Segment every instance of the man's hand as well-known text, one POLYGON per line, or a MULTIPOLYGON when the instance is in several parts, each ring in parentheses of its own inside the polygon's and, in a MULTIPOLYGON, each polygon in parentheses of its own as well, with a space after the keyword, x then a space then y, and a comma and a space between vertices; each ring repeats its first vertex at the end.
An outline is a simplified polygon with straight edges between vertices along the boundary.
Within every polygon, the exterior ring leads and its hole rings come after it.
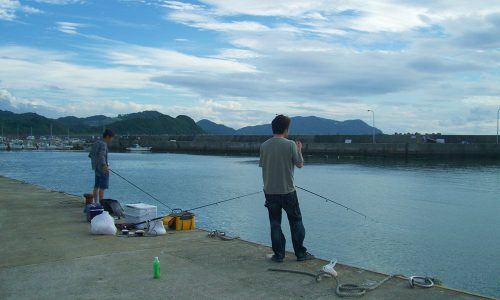
POLYGON ((301 141, 300 140, 296 140, 295 142, 297 146, 298 151, 301 152, 302 152, 302 149, 303 145, 301 141))
POLYGON ((296 163, 295 166, 299 168, 302 168, 304 165, 304 160, 302 154, 302 149, 303 145, 301 141, 300 140, 296 140, 295 143, 296 143, 299 159, 296 163))
POLYGON ((104 165, 103 167, 103 171, 105 174, 109 173, 109 166, 108 165, 104 165))

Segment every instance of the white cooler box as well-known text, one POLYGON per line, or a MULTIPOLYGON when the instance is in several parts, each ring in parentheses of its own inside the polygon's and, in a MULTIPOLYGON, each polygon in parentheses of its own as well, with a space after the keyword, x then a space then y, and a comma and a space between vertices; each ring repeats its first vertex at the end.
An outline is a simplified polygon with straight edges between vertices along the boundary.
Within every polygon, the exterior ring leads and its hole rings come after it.
MULTIPOLYGON (((129 224, 133 224, 142 222, 147 221, 153 219, 157 217, 157 206, 155 206, 143 203, 137 203, 135 204, 127 204, 124 209, 125 223, 129 224)), ((145 229, 147 226, 146 222, 145 224, 135 226, 140 229, 145 229)))

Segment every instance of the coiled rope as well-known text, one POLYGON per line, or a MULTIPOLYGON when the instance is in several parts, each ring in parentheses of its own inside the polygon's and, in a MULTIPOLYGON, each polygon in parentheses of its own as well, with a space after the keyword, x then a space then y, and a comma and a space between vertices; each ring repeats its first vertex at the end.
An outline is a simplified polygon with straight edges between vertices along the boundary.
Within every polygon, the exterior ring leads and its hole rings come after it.
POLYGON ((348 283, 341 283, 338 278, 339 277, 334 276, 329 273, 322 271, 316 274, 309 272, 295 270, 283 269, 269 268, 268 271, 277 272, 289 273, 308 276, 314 278, 318 283, 324 277, 330 277, 334 279, 336 283, 335 294, 340 297, 359 297, 363 296, 368 292, 372 291, 378 288, 385 283, 391 279, 397 277, 402 278, 408 280, 409 284, 412 288, 416 287, 423 288, 430 288, 434 286, 435 279, 429 277, 415 276, 407 277, 403 275, 399 274, 392 275, 388 276, 375 284, 371 285, 360 285, 348 283))

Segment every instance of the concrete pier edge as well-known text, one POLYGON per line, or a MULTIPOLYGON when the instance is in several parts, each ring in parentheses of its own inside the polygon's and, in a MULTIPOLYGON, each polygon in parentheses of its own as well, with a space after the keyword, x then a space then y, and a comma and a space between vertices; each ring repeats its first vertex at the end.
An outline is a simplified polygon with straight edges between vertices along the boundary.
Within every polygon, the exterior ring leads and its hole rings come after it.
MULTIPOLYGON (((304 155, 318 155, 343 156, 417 158, 433 157, 442 158, 500 158, 500 145, 495 143, 496 137, 492 136, 441 136, 448 142, 444 144, 436 143, 425 143, 417 139, 413 139, 409 136, 397 136, 379 135, 376 144, 371 143, 371 136, 326 136, 308 135, 306 136, 291 136, 290 139, 299 139, 304 143, 303 151, 304 155), (349 139, 353 143, 345 143, 349 139)), ((127 136, 117 137, 109 147, 115 151, 122 151, 138 142, 143 146, 150 146, 154 152, 229 154, 241 154, 258 155, 261 144, 271 136, 239 136, 187 135, 177 136, 167 135, 149 136, 127 136)))

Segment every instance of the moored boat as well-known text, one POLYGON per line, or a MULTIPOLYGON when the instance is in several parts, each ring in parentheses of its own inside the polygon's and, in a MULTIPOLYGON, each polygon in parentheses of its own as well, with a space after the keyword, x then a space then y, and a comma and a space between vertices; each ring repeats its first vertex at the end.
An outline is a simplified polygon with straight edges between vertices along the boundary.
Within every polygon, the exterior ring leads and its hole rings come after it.
POLYGON ((126 150, 132 152, 150 152, 152 148, 153 147, 143 147, 138 144, 135 144, 131 147, 127 147, 126 150))
POLYGON ((12 140, 9 145, 9 149, 12 150, 22 150, 24 149, 24 145, 22 140, 12 140))
POLYGON ((27 142, 27 143, 24 148, 26 150, 36 150, 38 149, 37 145, 31 142, 27 142))

